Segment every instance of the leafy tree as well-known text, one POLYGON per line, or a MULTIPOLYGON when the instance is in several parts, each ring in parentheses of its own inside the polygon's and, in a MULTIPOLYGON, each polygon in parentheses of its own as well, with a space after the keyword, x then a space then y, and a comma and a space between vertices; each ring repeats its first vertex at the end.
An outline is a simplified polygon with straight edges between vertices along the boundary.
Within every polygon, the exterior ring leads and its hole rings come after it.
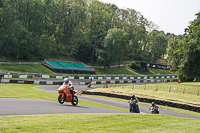
POLYGON ((11 55, 12 55, 18 59, 29 59, 31 58, 33 53, 32 53, 34 49, 33 44, 33 39, 31 37, 31 33, 18 21, 17 21, 11 25, 10 29, 11 33, 9 37, 11 45, 10 49, 11 55))
POLYGON ((41 35, 38 41, 38 43, 35 49, 36 49, 35 52, 36 52, 35 54, 39 56, 43 59, 47 58, 51 56, 53 55, 51 54, 56 54, 56 50, 53 39, 46 34, 42 34, 44 35, 41 35))
POLYGON ((180 46, 181 50, 177 49, 177 51, 175 51, 179 54, 179 58, 181 59, 178 65, 180 78, 183 79, 192 80, 196 77, 199 78, 200 76, 200 35, 199 30, 200 32, 200 13, 198 13, 196 14, 197 18, 193 21, 192 21, 190 26, 188 27, 190 28, 185 29, 185 34, 182 41, 180 41, 178 45, 180 46))
POLYGON ((90 26, 90 38, 93 50, 91 56, 91 61, 90 65, 92 66, 95 55, 96 48, 97 49, 98 49, 103 40, 107 33, 107 29, 108 31, 110 27, 109 27, 111 19, 111 13, 110 15, 111 9, 107 4, 100 2, 96 0, 94 0, 90 3, 89 7, 90 21, 89 20, 90 26))
POLYGON ((151 35, 151 39, 152 39, 150 44, 149 44, 150 46, 149 50, 150 50, 152 57, 151 56, 151 61, 154 62, 158 61, 158 59, 159 59, 166 53, 167 43, 167 38, 166 38, 164 33, 162 31, 160 32, 156 30, 152 31, 150 35, 151 35))
POLYGON ((148 22, 141 13, 138 12, 133 9, 121 9, 113 4, 106 4, 96 0, 0 0, 0 56, 11 56, 15 58, 29 58, 33 56, 40 58, 47 58, 53 56, 73 56, 81 61, 88 62, 92 65, 94 61, 97 61, 106 64, 107 67, 113 62, 118 61, 118 65, 125 56, 130 59, 138 60, 154 58, 155 61, 162 57, 165 52, 165 44, 163 36, 161 32, 153 34, 153 29, 156 29, 156 25, 152 22, 148 22), (116 49, 111 49, 113 54, 106 52, 112 46, 116 49), (17 53, 13 50, 12 51, 13 46, 18 50, 17 53), (126 43, 123 37, 126 32, 126 43), (117 39, 113 36, 118 36, 121 40, 117 39), (24 52, 19 52, 20 47, 24 52), (46 47, 49 51, 44 52, 46 47), (111 42, 111 40, 115 40, 115 42, 111 42), (125 49, 128 45, 129 49, 125 49), (156 47, 160 47, 157 51, 156 47), (16 29, 17 26, 20 29, 16 29), (123 41, 124 45, 121 45, 123 41), (123 31, 119 30, 123 29, 123 31))
POLYGON ((102 48, 103 46, 104 50, 99 50, 98 48, 99 55, 98 59, 100 60, 98 61, 103 61, 105 67, 105 65, 109 67, 112 62, 114 61, 118 61, 118 68, 120 64, 120 63, 124 57, 126 50, 127 52, 128 40, 128 34, 122 29, 121 29, 114 28, 109 30, 107 36, 106 36, 102 45, 102 48))
POLYGON ((180 62, 179 53, 178 55, 178 50, 180 50, 178 43, 179 43, 178 37, 173 35, 173 34, 169 36, 168 43, 167 55, 168 55, 167 59, 168 65, 171 65, 169 66, 173 69, 171 70, 176 70, 179 62, 180 62))

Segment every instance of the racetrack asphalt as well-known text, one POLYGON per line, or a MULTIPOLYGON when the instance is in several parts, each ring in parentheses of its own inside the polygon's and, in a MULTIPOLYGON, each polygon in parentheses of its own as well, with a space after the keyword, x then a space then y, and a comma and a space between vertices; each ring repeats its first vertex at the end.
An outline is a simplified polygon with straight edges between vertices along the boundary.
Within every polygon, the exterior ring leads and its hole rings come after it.
MULTIPOLYGON (((112 100, 105 99, 101 98, 86 96, 82 96, 78 95, 78 98, 81 99, 89 101, 103 104, 112 106, 121 108, 126 109, 128 110, 129 108, 129 104, 127 102, 123 102, 112 100)), ((165 109, 159 108, 160 114, 166 115, 170 115, 182 117, 193 118, 200 119, 200 118, 195 116, 186 114, 173 111, 165 109)), ((57 90, 58 88, 58 86, 38 86, 40 87, 35 87, 35 89, 36 89, 49 92, 58 94, 57 90)), ((74 87, 76 90, 80 90, 84 91, 86 90, 98 88, 103 86, 93 86, 89 88, 89 87, 82 85, 84 86, 80 85, 74 85, 74 87)), ((141 113, 145 113, 149 114, 150 112, 149 110, 150 106, 144 105, 139 104, 140 111, 141 113)))
MULTIPOLYGON (((78 104, 77 106, 73 106, 69 103, 60 104, 56 101, 39 100, 33 99, 27 99, 7 98, 0 98, 0 116, 4 116, 23 115, 32 115, 53 114, 74 113, 128 113, 126 112, 103 108, 88 106, 78 104)), ((80 96, 79 94, 78 98, 81 99, 94 102, 112 106, 121 108, 129 110, 128 104, 127 102, 123 102, 112 100, 111 100, 100 98, 85 96, 80 96)), ((166 115, 170 115, 183 117, 200 119, 199 117, 194 116, 177 112, 160 108, 159 107, 160 114, 166 115)), ((35 89, 49 92, 58 94, 57 90, 59 86, 37 86, 39 87, 35 87, 35 89)), ((85 90, 97 88, 103 86, 93 86, 90 88, 86 86, 76 85, 74 85, 75 89, 85 91, 85 90)), ((143 113, 150 113, 149 108, 149 106, 139 104, 140 112, 143 113)))
POLYGON ((0 98, 0 116, 4 116, 23 115, 34 115, 51 114, 55 114, 74 113, 128 113, 126 112, 109 109, 102 108, 90 106, 86 106, 82 105, 72 106, 71 103, 69 103, 59 104, 58 102, 54 101, 41 100, 33 99, 26 99, 8 98, 0 98))

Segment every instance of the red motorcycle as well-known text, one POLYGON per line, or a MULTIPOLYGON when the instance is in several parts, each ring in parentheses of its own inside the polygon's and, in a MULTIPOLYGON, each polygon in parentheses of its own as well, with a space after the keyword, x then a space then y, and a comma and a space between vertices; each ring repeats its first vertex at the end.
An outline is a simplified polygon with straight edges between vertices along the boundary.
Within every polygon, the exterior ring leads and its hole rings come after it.
POLYGON ((71 88, 67 85, 62 85, 62 86, 58 88, 58 93, 59 93, 58 97, 58 101, 61 105, 62 104, 65 102, 71 102, 73 106, 76 106, 78 103, 78 98, 75 94, 79 91, 77 90, 70 90, 71 88), (72 98, 72 93, 71 95, 70 91, 73 91, 73 95, 74 94, 72 98))

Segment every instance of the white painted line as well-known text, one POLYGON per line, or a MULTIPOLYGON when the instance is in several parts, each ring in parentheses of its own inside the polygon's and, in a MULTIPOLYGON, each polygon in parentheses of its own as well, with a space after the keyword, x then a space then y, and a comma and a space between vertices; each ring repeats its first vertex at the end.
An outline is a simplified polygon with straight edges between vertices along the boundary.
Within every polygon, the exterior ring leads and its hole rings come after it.
POLYGON ((42 75, 42 78, 49 78, 51 76, 47 75, 42 75))
POLYGON ((124 83, 124 81, 119 81, 119 83, 124 83))
POLYGON ((1 83, 9 83, 10 81, 10 79, 1 79, 1 83))
POLYGON ((115 84, 115 81, 111 81, 111 84, 115 84))
POLYGON ((39 84, 41 82, 39 81, 34 81, 34 84, 39 84))
POLYGON ((106 84, 106 81, 101 81, 101 84, 106 84))
POLYGON ((47 81, 46 84, 49 85, 53 85, 53 81, 47 81))
POLYGON ((19 78, 27 78, 27 75, 19 75, 19 78))
POLYGON ((12 75, 4 75, 4 78, 12 78, 12 75))
POLYGON ((85 85, 85 82, 80 82, 80 85, 85 85))
POLYGON ((128 83, 132 83, 132 80, 128 80, 128 83))
POLYGON ((69 79, 74 79, 74 77, 69 77, 69 79))
POLYGON ((63 76, 56 76, 56 79, 63 79, 63 76))

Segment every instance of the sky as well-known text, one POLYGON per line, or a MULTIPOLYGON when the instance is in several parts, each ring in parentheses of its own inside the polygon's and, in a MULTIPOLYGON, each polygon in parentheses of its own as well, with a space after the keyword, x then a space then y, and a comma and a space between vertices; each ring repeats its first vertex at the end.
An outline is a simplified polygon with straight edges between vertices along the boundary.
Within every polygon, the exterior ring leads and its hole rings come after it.
POLYGON ((120 8, 124 8, 122 9, 129 8, 134 9, 138 12, 139 12, 149 21, 151 21, 157 25, 158 25, 158 30, 162 30, 166 33, 173 33, 176 35, 180 35, 184 34, 184 29, 188 27, 190 25, 190 21, 192 21, 198 17, 194 14, 197 14, 200 10, 200 0, 98 0, 100 1, 117 5, 120 8))

